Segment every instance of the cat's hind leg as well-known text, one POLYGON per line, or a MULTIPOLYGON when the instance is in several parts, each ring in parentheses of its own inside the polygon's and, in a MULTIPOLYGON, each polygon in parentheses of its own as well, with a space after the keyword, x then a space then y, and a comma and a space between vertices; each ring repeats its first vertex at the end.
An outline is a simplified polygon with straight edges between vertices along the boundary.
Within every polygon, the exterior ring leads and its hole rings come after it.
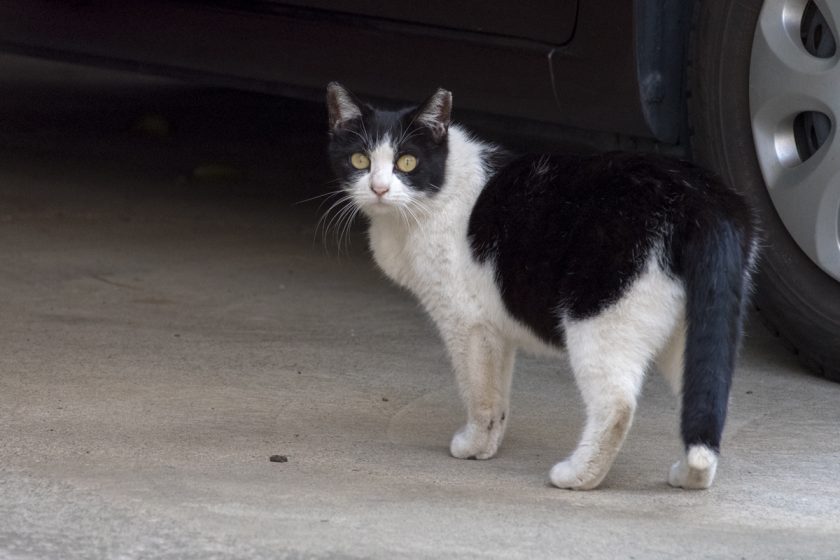
POLYGON ((515 358, 515 347, 489 328, 475 326, 459 336, 449 337, 448 343, 460 392, 468 413, 467 423, 454 434, 449 450, 454 457, 464 459, 489 459, 495 455, 501 443, 509 418, 509 397, 515 358))
POLYGON ((663 347, 674 328, 683 299, 682 286, 663 273, 653 261, 619 301, 593 317, 580 320, 565 319, 566 343, 573 372, 586 407, 586 420, 581 440, 571 456, 551 468, 550 479, 555 486, 572 489, 592 489, 599 485, 609 470, 631 426, 646 369, 663 347))
POLYGON ((684 312, 681 311, 677 320, 677 323, 664 347, 659 353, 656 358, 656 367, 668 383, 674 395, 680 398, 682 389, 684 365, 684 358, 686 339, 686 328, 684 316, 684 312))

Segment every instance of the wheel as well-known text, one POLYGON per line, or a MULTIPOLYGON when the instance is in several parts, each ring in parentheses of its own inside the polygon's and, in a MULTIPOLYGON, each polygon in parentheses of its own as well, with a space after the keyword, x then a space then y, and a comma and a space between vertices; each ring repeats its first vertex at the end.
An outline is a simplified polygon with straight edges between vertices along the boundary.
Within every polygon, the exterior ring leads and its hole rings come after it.
POLYGON ((689 49, 688 80, 688 103, 692 155, 698 162, 718 172, 732 186, 745 193, 759 213, 763 232, 763 244, 753 301, 767 324, 797 353, 805 365, 834 380, 840 381, 840 137, 836 134, 840 112, 840 55, 836 43, 840 30, 840 5, 834 0, 700 0, 696 6, 689 49))

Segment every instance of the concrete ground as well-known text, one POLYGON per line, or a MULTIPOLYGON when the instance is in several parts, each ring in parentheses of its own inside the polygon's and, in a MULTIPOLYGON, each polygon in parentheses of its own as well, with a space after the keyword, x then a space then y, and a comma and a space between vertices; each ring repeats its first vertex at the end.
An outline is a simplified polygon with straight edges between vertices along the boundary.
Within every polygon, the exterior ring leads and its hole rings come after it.
POLYGON ((449 457, 446 445, 463 418, 441 342, 411 297, 390 285, 370 264, 361 230, 353 229, 348 250, 316 237, 318 202, 293 203, 329 190, 323 154, 324 113, 317 105, 85 72, 2 57, 0 92, 0 514, 0 558, 750 558, 837 558, 840 553, 840 386, 812 376, 753 319, 735 380, 719 478, 711 491, 685 492, 665 485, 667 469, 680 453, 675 403, 660 377, 650 376, 632 433, 601 490, 574 493, 548 487, 547 470, 574 447, 581 424, 581 405, 566 362, 523 357, 518 360, 510 429, 497 459, 465 462, 449 457), (270 455, 285 455, 288 462, 269 462, 270 455))

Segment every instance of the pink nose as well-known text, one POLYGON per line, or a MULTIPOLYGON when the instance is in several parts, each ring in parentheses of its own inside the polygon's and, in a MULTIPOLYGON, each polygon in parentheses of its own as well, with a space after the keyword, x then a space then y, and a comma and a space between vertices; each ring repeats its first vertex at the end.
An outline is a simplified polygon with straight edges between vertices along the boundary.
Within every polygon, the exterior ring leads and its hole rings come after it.
POLYGON ((382 197, 383 196, 390 190, 388 186, 382 185, 371 185, 371 189, 378 197, 382 197))

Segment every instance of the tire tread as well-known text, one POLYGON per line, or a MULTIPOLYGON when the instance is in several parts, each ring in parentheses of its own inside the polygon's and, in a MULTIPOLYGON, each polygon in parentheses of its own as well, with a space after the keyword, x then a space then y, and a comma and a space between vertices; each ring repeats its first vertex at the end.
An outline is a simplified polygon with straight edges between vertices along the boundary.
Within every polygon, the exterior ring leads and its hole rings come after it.
MULTIPOLYGON (((688 114, 687 125, 689 153, 697 162, 718 172, 731 183, 733 175, 723 144, 719 140, 720 132, 714 120, 717 112, 709 109, 710 95, 703 90, 718 81, 713 61, 722 56, 725 29, 732 21, 726 10, 760 7, 761 0, 742 1, 730 0, 697 0, 691 18, 686 65, 685 95, 688 114), (712 26, 702 19, 716 17, 728 25, 712 26), (712 36, 702 41, 700 35, 704 28, 710 30, 712 36)), ((788 349, 793 352, 806 368, 833 381, 840 382, 840 329, 834 332, 826 327, 809 338, 802 326, 803 311, 797 308, 785 292, 782 283, 774 280, 776 274, 762 264, 756 278, 758 291, 754 306, 763 324, 788 349)), ((771 207, 767 212, 776 213, 771 207)), ((771 220, 765 216, 765 224, 771 220)), ((840 285, 834 291, 840 293, 840 285)))

